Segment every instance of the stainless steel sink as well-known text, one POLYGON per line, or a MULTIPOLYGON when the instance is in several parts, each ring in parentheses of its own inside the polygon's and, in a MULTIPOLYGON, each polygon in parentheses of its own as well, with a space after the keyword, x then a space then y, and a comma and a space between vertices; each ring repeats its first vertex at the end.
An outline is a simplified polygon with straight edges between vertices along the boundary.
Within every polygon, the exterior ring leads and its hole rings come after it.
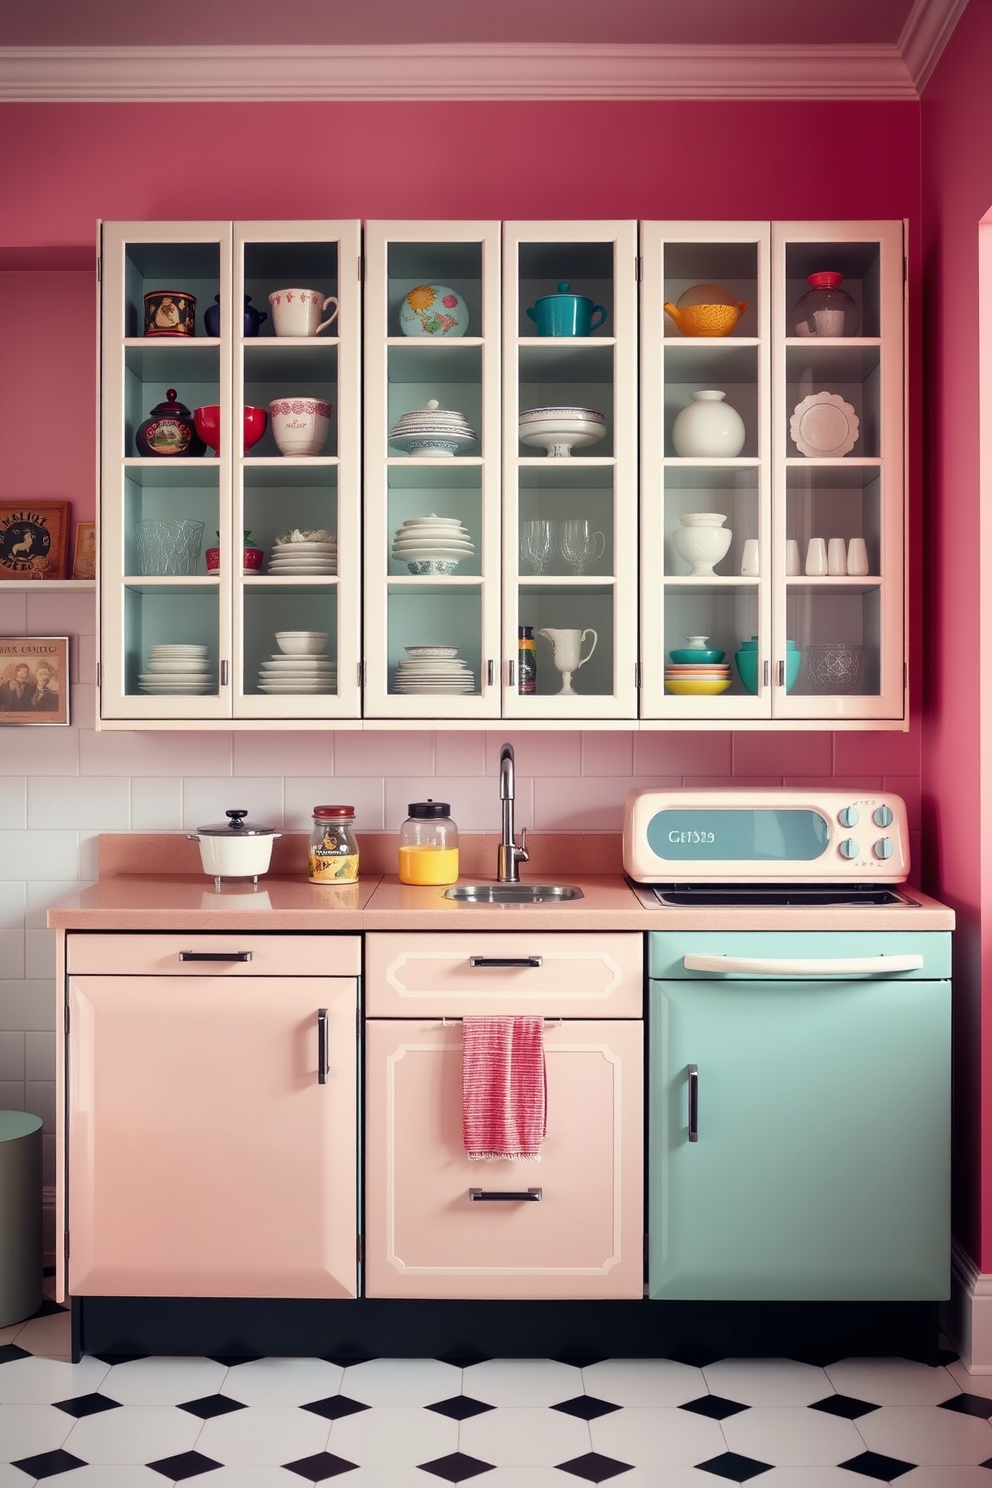
POLYGON ((445 890, 444 897, 460 902, 475 904, 532 904, 555 903, 584 898, 582 890, 575 886, 543 883, 521 883, 508 883, 459 884, 445 890))

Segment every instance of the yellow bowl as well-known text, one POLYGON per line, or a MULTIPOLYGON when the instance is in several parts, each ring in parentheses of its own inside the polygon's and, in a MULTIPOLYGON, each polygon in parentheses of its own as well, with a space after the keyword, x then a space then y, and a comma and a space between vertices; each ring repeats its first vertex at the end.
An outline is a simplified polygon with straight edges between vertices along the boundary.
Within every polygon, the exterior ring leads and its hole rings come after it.
POLYGON ((681 307, 677 323, 683 335, 719 337, 726 336, 732 331, 743 312, 744 307, 736 304, 700 304, 700 305, 681 307))
POLYGON ((713 696, 721 694, 731 687, 733 679, 697 679, 693 680, 683 679, 670 680, 666 678, 665 685, 667 692, 677 695, 700 696, 713 696))

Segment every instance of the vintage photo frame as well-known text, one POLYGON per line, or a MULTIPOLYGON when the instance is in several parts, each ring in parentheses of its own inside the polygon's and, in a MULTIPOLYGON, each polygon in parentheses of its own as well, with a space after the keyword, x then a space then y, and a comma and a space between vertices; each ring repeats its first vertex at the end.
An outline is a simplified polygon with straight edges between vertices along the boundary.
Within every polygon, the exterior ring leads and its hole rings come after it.
POLYGON ((0 580, 65 579, 67 566, 70 502, 66 501, 26 500, 0 503, 0 580))
POLYGON ((69 725, 69 637, 0 636, 0 725, 69 725))
POLYGON ((71 578, 75 580, 93 580, 96 575, 96 521, 80 521, 76 525, 71 578))

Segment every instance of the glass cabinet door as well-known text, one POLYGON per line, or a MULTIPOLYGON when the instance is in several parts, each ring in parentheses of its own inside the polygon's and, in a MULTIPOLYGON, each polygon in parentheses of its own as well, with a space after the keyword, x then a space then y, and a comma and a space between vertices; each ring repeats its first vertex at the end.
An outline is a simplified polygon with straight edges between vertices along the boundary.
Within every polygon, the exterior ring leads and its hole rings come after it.
POLYGON ((775 602, 775 715, 799 719, 902 719, 905 715, 904 656, 904 479, 903 248, 901 223, 814 223, 777 223, 773 229, 774 326, 776 395, 773 420, 775 541, 777 559, 785 575, 775 602), (796 674, 791 691, 780 686, 783 663, 796 674))
POLYGON ((102 224, 101 347, 101 508, 100 720, 209 720, 229 716, 230 700, 226 662, 230 655, 230 577, 207 571, 206 551, 217 532, 229 526, 229 453, 208 451, 195 432, 193 415, 198 406, 215 406, 226 418, 231 386, 230 346, 205 325, 205 309, 230 293, 231 231, 229 223, 102 224))
POLYGON ((503 717, 524 721, 636 717, 637 385, 636 222, 541 222, 504 224, 503 316, 504 332, 504 483, 503 717))
POLYGON ((234 380, 231 426, 233 513, 228 547, 221 546, 220 565, 232 569, 234 597, 233 712, 243 718, 357 718, 360 713, 360 228, 357 222, 237 223, 232 308, 234 380))
POLYGON ((374 718, 466 719, 499 717, 500 494, 499 225, 488 222, 371 222, 366 225, 365 382, 365 715, 374 718))
POLYGON ((771 717, 771 594, 773 570, 770 485, 769 334, 769 231, 767 223, 642 223, 641 437, 641 717, 724 724, 771 717))

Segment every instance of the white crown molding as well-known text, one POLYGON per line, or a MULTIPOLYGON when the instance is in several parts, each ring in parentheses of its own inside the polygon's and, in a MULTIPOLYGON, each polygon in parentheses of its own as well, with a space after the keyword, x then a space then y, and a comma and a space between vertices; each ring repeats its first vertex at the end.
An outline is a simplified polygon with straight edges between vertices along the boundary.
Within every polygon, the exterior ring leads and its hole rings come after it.
POLYGON ((904 61, 917 93, 921 95, 958 21, 965 10, 968 0, 915 0, 898 42, 898 49, 904 61))
MULTIPOLYGON (((296 47, 230 46, 188 50, 165 47, 0 47, 0 102, 312 101, 463 100, 478 101, 759 99, 916 100, 916 87, 895 46, 723 46, 562 44, 407 45, 296 47)), ((966 0, 918 0, 917 8, 963 6, 966 0)))

